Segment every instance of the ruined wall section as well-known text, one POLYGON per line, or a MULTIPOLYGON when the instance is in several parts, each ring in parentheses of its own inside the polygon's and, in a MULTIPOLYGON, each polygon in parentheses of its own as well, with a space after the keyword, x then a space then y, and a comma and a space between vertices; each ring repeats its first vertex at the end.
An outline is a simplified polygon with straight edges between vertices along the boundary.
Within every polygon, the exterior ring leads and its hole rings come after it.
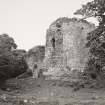
POLYGON ((61 66, 63 59, 62 55, 63 51, 63 45, 62 47, 63 43, 63 35, 60 29, 60 27, 58 28, 56 28, 52 26, 52 28, 47 31, 46 42, 46 44, 45 57, 44 61, 46 65, 47 68, 55 68, 53 67, 57 68, 61 68, 62 64, 61 66))
POLYGON ((86 38, 89 32, 90 32, 95 29, 95 26, 93 24, 86 22, 88 21, 82 20, 76 19, 78 20, 75 20, 63 23, 62 25, 63 41, 63 49, 65 62, 66 66, 71 68, 72 70, 76 69, 79 70, 83 70, 86 65, 87 60, 88 62, 89 53, 88 49, 85 46, 87 42, 86 38))
POLYGON ((47 31, 46 40, 45 56, 44 63, 45 63, 47 68, 50 69, 55 70, 60 69, 58 70, 69 68, 73 70, 74 69, 84 70, 83 69, 88 59, 88 50, 89 49, 85 48, 86 41, 87 42, 86 38, 88 33, 95 29, 95 25, 88 22, 87 21, 74 18, 69 18, 63 17, 65 18, 60 18, 55 21, 52 23, 47 31))
POLYGON ((37 78, 39 72, 39 68, 40 69, 43 62, 43 60, 45 56, 45 46, 35 46, 35 47, 29 50, 26 56, 26 61, 28 65, 29 69, 27 69, 31 71, 29 72, 32 72, 34 78, 37 78))

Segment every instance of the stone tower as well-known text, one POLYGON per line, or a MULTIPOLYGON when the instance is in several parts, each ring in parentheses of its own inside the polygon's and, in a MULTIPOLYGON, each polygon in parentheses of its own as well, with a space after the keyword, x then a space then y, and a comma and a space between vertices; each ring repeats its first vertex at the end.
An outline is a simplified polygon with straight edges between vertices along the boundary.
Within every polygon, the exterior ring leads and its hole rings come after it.
POLYGON ((83 70, 85 66, 89 55, 88 54, 88 50, 85 46, 86 42, 87 42, 86 38, 88 33, 95 29, 95 25, 84 20, 73 18, 69 18, 63 17, 65 18, 60 18, 55 21, 52 23, 47 31, 46 39, 45 56, 44 62, 49 71, 64 70, 64 69, 77 70, 83 70))

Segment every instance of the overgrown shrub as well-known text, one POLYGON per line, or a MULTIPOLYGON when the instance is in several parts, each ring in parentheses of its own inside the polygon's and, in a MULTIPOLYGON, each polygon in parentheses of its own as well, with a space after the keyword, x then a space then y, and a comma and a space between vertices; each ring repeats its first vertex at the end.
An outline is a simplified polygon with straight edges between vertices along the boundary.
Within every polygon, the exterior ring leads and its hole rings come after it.
POLYGON ((17 45, 15 44, 14 39, 5 34, 1 35, 0 36, 0 80, 4 80, 6 79, 15 77, 25 72, 27 68, 28 68, 26 63, 24 59, 24 54, 27 53, 23 50, 18 50, 16 49, 17 45))
POLYGON ((90 73, 91 77, 95 79, 98 75, 99 76, 103 78, 105 78, 105 27, 103 26, 101 27, 100 25, 99 27, 90 33, 89 34, 87 38, 88 42, 86 45, 87 48, 88 46, 90 53, 90 57, 87 64, 86 72, 88 71, 90 73))
POLYGON ((89 48, 90 55, 89 59, 87 63, 87 67, 86 68, 85 73, 89 75, 91 78, 96 79, 99 77, 99 78, 104 80, 105 78, 105 0, 94 0, 89 2, 85 5, 82 5, 82 8, 76 11, 74 14, 78 15, 82 15, 84 19, 86 19, 90 17, 93 17, 98 19, 96 20, 100 23, 99 24, 94 31, 93 31, 88 34, 86 47, 89 48))

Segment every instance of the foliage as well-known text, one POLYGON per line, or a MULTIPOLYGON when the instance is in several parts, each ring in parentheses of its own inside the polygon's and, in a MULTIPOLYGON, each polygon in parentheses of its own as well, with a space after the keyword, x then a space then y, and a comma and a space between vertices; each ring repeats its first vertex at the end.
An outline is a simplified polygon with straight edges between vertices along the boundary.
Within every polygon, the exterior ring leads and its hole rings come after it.
POLYGON ((79 15, 81 15, 85 18, 91 17, 95 17, 96 18, 97 17, 100 24, 100 25, 105 24, 105 0, 94 0, 90 2, 89 1, 86 5, 82 5, 82 8, 76 11, 74 14, 79 15))
POLYGON ((4 34, 0 36, 0 80, 5 79, 6 79, 18 76, 19 75, 22 73, 24 73, 26 70, 28 68, 26 63, 24 59, 24 56, 26 52, 25 50, 16 50, 17 45, 15 44, 14 39, 5 34, 4 34))
POLYGON ((12 49, 16 49, 17 47, 16 43, 15 43, 13 38, 8 36, 7 34, 4 34, 0 35, 0 53, 6 52, 7 51, 11 51, 12 49))
POLYGON ((97 18, 98 17, 99 26, 97 26, 95 30, 89 33, 87 37, 87 42, 86 47, 90 49, 89 50, 90 55, 89 59, 87 63, 87 66, 85 72, 90 74, 92 78, 97 78, 97 76, 101 77, 101 78, 105 77, 105 73, 104 75, 105 69, 105 25, 104 27, 105 21, 105 0, 94 0, 90 2, 89 2, 85 5, 83 5, 81 9, 77 10, 74 14, 78 15, 82 15, 84 18, 93 17, 97 18))
POLYGON ((88 42, 86 45, 87 48, 88 46, 90 54, 90 58, 88 62, 88 69, 93 70, 91 71, 96 73, 96 74, 101 76, 102 78, 102 75, 104 76, 105 74, 104 75, 102 74, 105 72, 105 27, 104 26, 100 27, 102 26, 99 27, 90 33, 89 34, 87 38, 88 42))
POLYGON ((23 55, 17 54, 12 51, 12 52, 5 53, 0 55, 0 79, 6 79, 10 78, 15 77, 25 72, 26 72, 26 71, 28 67, 26 63, 23 55))

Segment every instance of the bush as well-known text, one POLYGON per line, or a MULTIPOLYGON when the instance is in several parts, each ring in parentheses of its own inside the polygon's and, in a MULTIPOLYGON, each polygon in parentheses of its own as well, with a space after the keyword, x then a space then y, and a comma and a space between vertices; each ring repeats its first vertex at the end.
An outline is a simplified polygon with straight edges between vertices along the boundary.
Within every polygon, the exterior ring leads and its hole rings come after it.
POLYGON ((27 69, 28 68, 24 58, 24 56, 26 52, 25 50, 16 50, 17 45, 15 43, 13 39, 14 38, 12 38, 5 34, 4 34, 0 36, 0 80, 4 80, 6 79, 15 77, 25 72, 27 69))
POLYGON ((80 15, 85 19, 89 18, 90 17, 96 18, 99 24, 98 25, 94 31, 90 32, 87 38, 88 42, 87 41, 86 47, 90 48, 89 49, 90 55, 89 61, 88 59, 87 66, 85 72, 87 74, 94 79, 97 79, 99 77, 104 80, 105 78, 105 0, 93 0, 89 2, 88 2, 84 5, 82 5, 82 8, 81 8, 74 13, 74 14, 79 15, 80 15))
POLYGON ((90 56, 88 62, 87 61, 87 66, 85 72, 91 76, 89 77, 93 77, 91 78, 96 79, 97 77, 101 77, 99 78, 104 79, 105 77, 105 72, 104 74, 105 70, 105 26, 100 26, 95 29, 95 30, 90 33, 89 34, 87 38, 88 42, 87 41, 86 47, 88 47, 90 52, 90 56))

